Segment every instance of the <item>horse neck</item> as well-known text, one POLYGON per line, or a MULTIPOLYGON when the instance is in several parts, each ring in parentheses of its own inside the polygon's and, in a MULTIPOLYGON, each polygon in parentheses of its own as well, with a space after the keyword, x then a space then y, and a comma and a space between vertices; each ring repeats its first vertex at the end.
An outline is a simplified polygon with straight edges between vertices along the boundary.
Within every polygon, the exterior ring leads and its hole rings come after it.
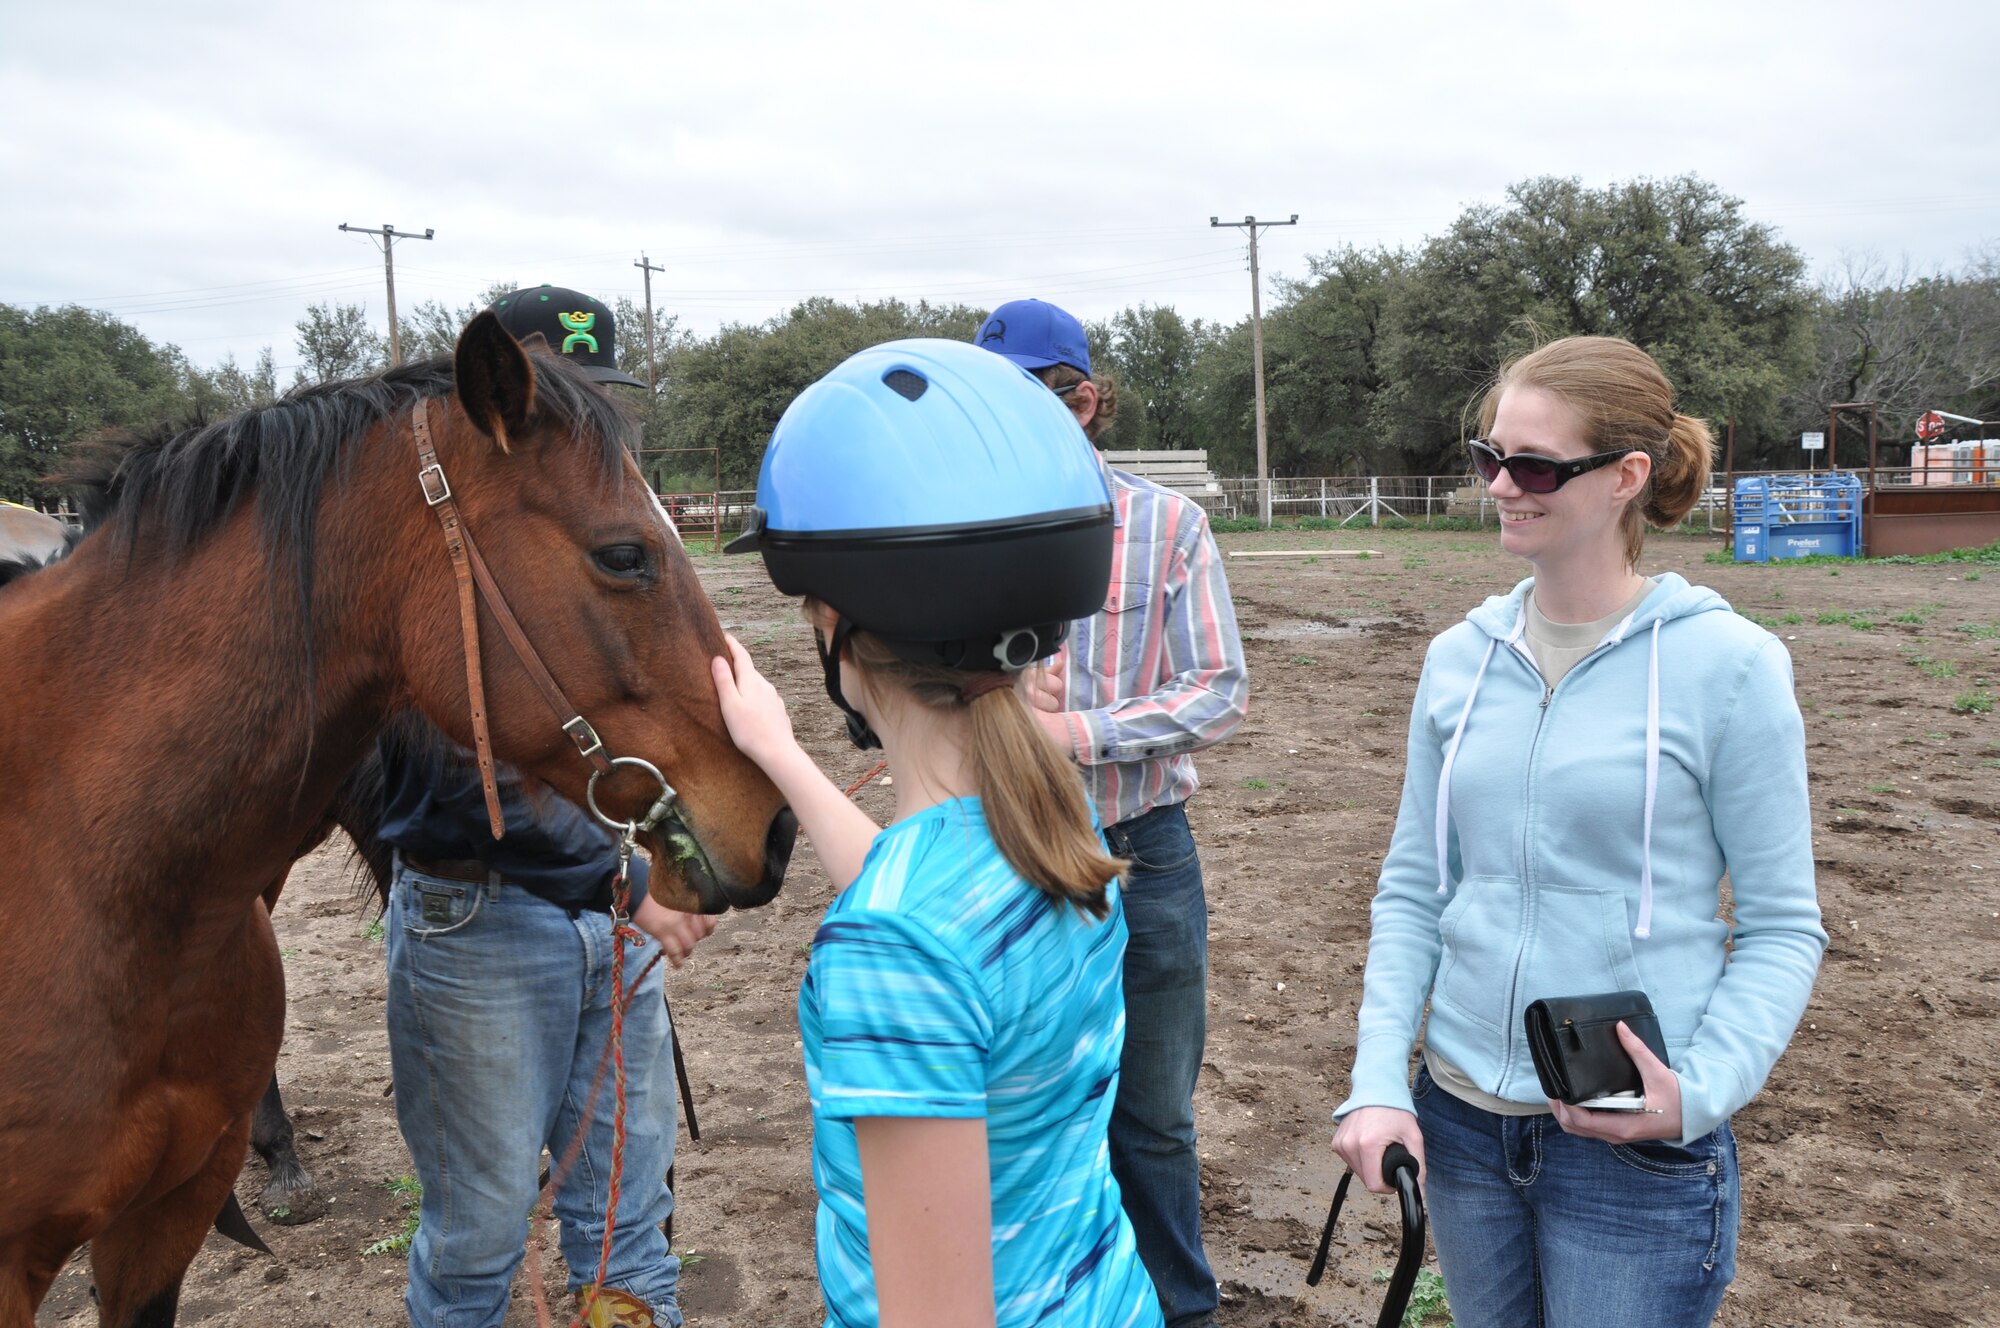
POLYGON ((297 592, 288 557, 267 558, 253 506, 246 504, 199 543, 168 560, 140 546, 135 557, 104 535, 84 543, 70 559, 15 586, 0 603, 0 675, 14 680, 0 725, 0 768, 34 773, 0 811, 0 843, 21 846, 22 879, 88 893, 144 892, 147 911, 239 906, 278 878, 322 817, 336 784, 367 751, 396 688, 387 662, 422 506, 411 478, 406 502, 383 492, 394 476, 364 448, 346 484, 329 483, 319 514, 313 595, 310 686, 297 592))

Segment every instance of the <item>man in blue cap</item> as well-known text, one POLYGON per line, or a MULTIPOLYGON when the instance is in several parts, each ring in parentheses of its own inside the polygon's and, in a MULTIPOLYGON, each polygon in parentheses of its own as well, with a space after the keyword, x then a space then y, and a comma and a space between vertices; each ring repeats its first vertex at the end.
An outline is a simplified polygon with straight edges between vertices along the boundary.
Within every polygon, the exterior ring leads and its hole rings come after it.
MULTIPOLYGON (((1133 863, 1123 890, 1130 938, 1124 968, 1126 1038, 1110 1135, 1111 1165, 1169 1328, 1212 1325, 1219 1291, 1203 1250, 1200 1227, 1200 1169, 1194 1130, 1193 1094, 1205 1043, 1207 913, 1201 868, 1183 804, 1199 785, 1190 753, 1223 740, 1241 724, 1247 709, 1247 676, 1225 575, 1204 511, 1191 499, 1131 474, 1108 468, 1116 520, 1111 578, 1103 610, 1073 626, 1065 651, 1030 695, 1047 733, 1081 767, 1114 854, 1133 863)), ((1093 443, 1109 429, 1118 407, 1115 384, 1092 374, 1087 335, 1079 320, 1058 306, 1030 298, 1001 305, 982 325, 974 341, 1026 368, 1063 399, 1093 443)))

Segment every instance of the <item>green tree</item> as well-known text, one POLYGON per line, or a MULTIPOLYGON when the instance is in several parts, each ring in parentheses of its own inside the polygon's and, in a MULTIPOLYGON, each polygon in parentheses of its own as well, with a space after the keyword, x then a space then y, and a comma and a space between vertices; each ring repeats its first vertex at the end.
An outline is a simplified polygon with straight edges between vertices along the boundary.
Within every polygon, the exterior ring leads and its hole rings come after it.
POLYGON ((383 337, 368 323, 364 304, 313 304, 296 324, 295 348, 302 362, 295 375, 293 387, 355 377, 380 370, 387 362, 387 348, 383 337))
MULTIPOLYGON (((1276 281, 1273 301, 1265 318, 1265 364, 1268 461, 1273 475, 1332 474, 1394 468, 1395 455, 1380 447, 1371 416, 1385 381, 1380 350, 1385 311, 1411 260, 1401 251, 1348 248, 1309 258, 1309 279, 1276 281)), ((1255 473, 1255 434, 1252 336, 1247 320, 1216 339, 1203 364, 1201 402, 1213 454, 1240 475, 1255 473)))
POLYGON ((1182 450, 1202 447, 1204 431, 1198 412, 1200 386, 1195 372, 1199 359, 1224 332, 1217 325, 1183 319, 1174 307, 1139 304, 1091 328, 1093 365, 1109 367, 1118 387, 1118 412, 1107 445, 1123 450, 1182 450))
MULTIPOLYGON (((824 297, 803 302, 787 313, 757 325, 729 324, 710 337, 680 339, 664 357, 666 373, 659 407, 658 446, 674 448, 720 448, 723 488, 737 489, 753 487, 764 448, 781 414, 796 395, 854 352, 890 340, 908 337, 939 337, 969 341, 984 313, 962 305, 942 306, 898 301, 846 304, 824 297)), ((696 464, 684 456, 669 462, 692 468, 696 464)), ((701 487, 692 483, 668 487, 701 487)))
POLYGON ((1738 421, 1740 436, 1775 438, 1784 431, 1784 393, 1809 370, 1812 302, 1801 257, 1766 227, 1743 218, 1741 201, 1692 175, 1662 181, 1640 180, 1590 190, 1574 179, 1544 177, 1511 186, 1506 205, 1474 207, 1423 249, 1389 304, 1382 357, 1386 382, 1373 414, 1377 431, 1413 471, 1442 471, 1458 466, 1457 444, 1479 394, 1505 360, 1549 338, 1574 334, 1622 335, 1654 354, 1677 387, 1683 412, 1738 421))
POLYGON ((462 330, 475 316, 517 288, 514 283, 499 282, 489 284, 477 299, 455 308, 436 298, 419 302, 405 314, 398 314, 398 329, 402 353, 406 362, 452 353, 462 330))
POLYGON ((0 304, 0 498, 49 502, 60 495, 41 479, 59 468, 65 449, 73 442, 113 427, 140 428, 187 411, 187 367, 176 347, 157 347, 134 328, 109 315, 77 306, 24 308, 0 304))

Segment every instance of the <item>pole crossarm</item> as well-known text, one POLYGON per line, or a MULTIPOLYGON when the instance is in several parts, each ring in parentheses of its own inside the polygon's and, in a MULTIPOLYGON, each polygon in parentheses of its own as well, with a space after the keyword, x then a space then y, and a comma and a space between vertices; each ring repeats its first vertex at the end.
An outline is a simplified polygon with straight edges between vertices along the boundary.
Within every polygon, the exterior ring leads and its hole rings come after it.
POLYGON ((393 243, 399 239, 413 239, 430 240, 434 238, 434 228, 427 228, 421 233, 397 231, 391 223, 385 223, 379 227, 365 227, 341 223, 338 227, 339 231, 366 234, 377 239, 384 256, 391 366, 400 365, 402 361, 399 332, 396 309, 393 267, 393 243))

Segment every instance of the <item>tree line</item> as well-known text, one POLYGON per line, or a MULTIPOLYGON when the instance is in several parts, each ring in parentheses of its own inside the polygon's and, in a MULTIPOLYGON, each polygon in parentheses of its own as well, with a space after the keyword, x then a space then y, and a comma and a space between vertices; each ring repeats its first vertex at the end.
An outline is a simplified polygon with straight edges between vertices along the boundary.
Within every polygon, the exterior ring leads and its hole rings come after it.
MULTIPOLYGON (((1733 424, 1738 469, 1798 467, 1798 433, 1823 426, 1829 404, 1879 401, 1883 438, 1908 441, 1919 414, 1933 408, 1982 419, 2000 418, 2000 243, 1990 244, 1952 272, 1917 273, 1863 257, 1814 280, 1802 255, 1715 184, 1693 175, 1596 187, 1552 176, 1516 183, 1500 203, 1467 208, 1444 232, 1415 247, 1340 248, 1309 258, 1306 274, 1276 282, 1264 321, 1269 458, 1274 475, 1451 474, 1464 470, 1461 447, 1483 388, 1506 360, 1551 337, 1580 333, 1626 336, 1656 356, 1677 385, 1682 411, 1733 424)), ((0 308, 0 497, 52 498, 42 481, 70 442, 106 428, 210 417, 270 402, 290 387, 371 372, 386 364, 386 344, 360 304, 317 304, 297 323, 293 377, 283 385, 270 347, 246 367, 232 357, 208 370, 111 316, 81 308, 0 308)), ((643 311, 624 297, 615 302, 621 368, 659 384, 656 396, 635 406, 663 488, 706 489, 714 463, 686 449, 719 448, 722 487, 750 488, 771 429, 795 394, 853 352, 893 337, 971 338, 986 310, 969 306, 809 299, 777 317, 697 336, 664 310, 654 311, 654 363, 648 367, 643 311)), ((1119 417, 1105 445, 1121 449, 1206 449, 1218 474, 1249 474, 1255 469, 1251 326, 1184 318, 1173 306, 1142 301, 1088 327, 1094 366, 1118 383, 1119 417)), ((463 323, 514 284, 502 282, 462 308, 428 300, 398 320, 406 357, 449 352, 463 323)))

